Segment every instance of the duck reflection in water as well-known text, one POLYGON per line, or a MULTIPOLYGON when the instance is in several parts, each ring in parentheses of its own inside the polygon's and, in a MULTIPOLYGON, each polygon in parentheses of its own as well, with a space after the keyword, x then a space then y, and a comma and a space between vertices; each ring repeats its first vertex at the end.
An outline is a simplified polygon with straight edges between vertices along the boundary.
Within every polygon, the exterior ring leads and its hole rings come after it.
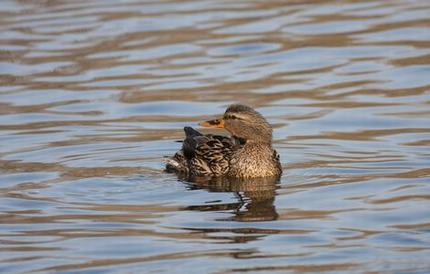
POLYGON ((191 210, 204 211, 224 211, 233 210, 234 216, 224 220, 228 220, 248 222, 269 221, 276 220, 278 217, 274 203, 275 200, 276 190, 278 188, 279 178, 267 177, 265 178, 239 179, 237 178, 215 178, 211 179, 193 178, 190 182, 190 178, 183 178, 190 190, 201 189, 205 189, 211 192, 229 192, 233 193, 237 199, 237 203, 221 203, 189 206, 185 209, 191 210))

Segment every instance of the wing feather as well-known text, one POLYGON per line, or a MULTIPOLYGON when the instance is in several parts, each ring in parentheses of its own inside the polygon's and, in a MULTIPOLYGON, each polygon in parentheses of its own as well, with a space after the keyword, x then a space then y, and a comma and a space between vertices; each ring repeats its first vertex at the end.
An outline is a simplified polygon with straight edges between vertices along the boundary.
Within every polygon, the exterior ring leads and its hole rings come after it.
POLYGON ((185 172, 192 176, 220 176, 226 174, 229 169, 230 161, 233 151, 236 147, 236 143, 231 137, 210 134, 204 135, 190 127, 185 127, 184 129, 186 136, 182 148, 173 158, 177 164, 174 165, 170 164, 170 166, 180 172, 185 172))

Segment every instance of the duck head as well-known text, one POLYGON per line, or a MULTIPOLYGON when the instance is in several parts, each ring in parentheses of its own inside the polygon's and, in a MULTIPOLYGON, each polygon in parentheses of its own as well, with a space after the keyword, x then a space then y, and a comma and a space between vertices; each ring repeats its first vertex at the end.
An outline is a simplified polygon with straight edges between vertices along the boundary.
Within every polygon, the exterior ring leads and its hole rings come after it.
POLYGON ((232 136, 246 142, 262 143, 266 143, 270 144, 272 141, 272 128, 263 116, 252 108, 251 107, 239 104, 233 104, 228 107, 222 118, 203 122, 199 124, 204 127, 219 128, 223 128, 232 134, 232 136))

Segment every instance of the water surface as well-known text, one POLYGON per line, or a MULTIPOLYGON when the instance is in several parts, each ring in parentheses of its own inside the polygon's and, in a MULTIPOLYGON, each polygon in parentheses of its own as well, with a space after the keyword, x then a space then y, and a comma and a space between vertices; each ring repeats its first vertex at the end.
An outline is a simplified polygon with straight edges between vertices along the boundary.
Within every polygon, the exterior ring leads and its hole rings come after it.
POLYGON ((0 272, 16 273, 45 272, 155 272, 198 273, 321 272, 426 273, 430 271, 430 55, 430 4, 426 1, 152 1, 5 1, 0 9, 0 272), (279 182, 252 182, 189 183, 163 172, 163 157, 174 153, 180 146, 184 126, 197 126, 197 122, 220 115, 230 103, 250 104, 267 117, 274 128, 274 146, 281 155, 284 174, 279 182))

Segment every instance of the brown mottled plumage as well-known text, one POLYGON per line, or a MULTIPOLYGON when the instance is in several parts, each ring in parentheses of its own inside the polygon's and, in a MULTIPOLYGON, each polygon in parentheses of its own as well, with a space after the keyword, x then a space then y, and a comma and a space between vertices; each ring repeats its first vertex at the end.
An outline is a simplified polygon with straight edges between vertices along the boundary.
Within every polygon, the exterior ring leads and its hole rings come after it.
POLYGON ((282 172, 278 154, 272 147, 272 129, 263 116, 252 108, 243 105, 235 104, 227 108, 222 118, 201 123, 202 126, 209 127, 224 128, 231 133, 231 137, 212 135, 213 134, 204 135, 190 127, 185 127, 184 129, 186 136, 181 150, 172 157, 167 160, 166 169, 192 177, 201 176, 217 177, 224 176, 239 178, 274 177, 279 177, 282 172))

